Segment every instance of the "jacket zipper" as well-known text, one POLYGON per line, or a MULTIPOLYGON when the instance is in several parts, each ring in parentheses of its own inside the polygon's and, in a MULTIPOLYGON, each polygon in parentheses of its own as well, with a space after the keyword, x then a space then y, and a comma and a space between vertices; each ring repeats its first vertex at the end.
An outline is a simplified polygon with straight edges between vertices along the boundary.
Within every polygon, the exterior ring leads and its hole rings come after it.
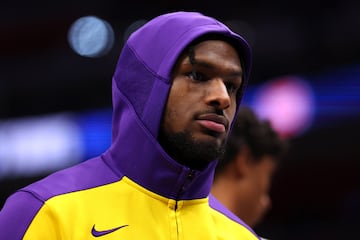
POLYGON ((178 205, 178 201, 180 194, 184 192, 185 188, 184 190, 186 184, 190 183, 193 179, 195 175, 195 170, 193 170, 191 169, 182 185, 179 192, 178 191, 178 196, 176 197, 175 208, 175 212, 177 209, 178 205))
MULTIPOLYGON (((195 175, 195 171, 191 169, 184 181, 176 198, 174 212, 175 210, 175 216, 176 216, 176 212, 178 207, 179 197, 181 193, 185 190, 184 188, 186 184, 191 182, 193 179, 195 175)), ((179 240, 180 236, 178 222, 178 218, 176 217, 175 218, 176 224, 177 237, 179 240)))

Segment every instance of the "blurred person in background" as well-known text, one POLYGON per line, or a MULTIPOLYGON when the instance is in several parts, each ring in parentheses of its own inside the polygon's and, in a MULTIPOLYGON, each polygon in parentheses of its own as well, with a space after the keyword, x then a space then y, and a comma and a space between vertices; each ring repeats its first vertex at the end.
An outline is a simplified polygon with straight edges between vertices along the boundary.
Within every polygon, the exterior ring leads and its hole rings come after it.
POLYGON ((239 107, 250 71, 251 59, 251 50, 247 42, 219 21, 196 12, 176 12, 158 16, 144 25, 129 37, 120 55, 113 79, 113 110, 112 143, 109 149, 99 156, 67 169, 59 171, 18 191, 8 198, 0 214, 0 239, 90 239, 103 236, 107 239, 233 239, 252 240, 259 239, 253 230, 242 221, 229 213, 210 193, 217 160, 224 151, 226 140, 239 107))
POLYGON ((271 126, 269 121, 265 120, 260 120, 256 115, 253 110, 248 107, 241 106, 238 115, 227 143, 225 153, 216 168, 214 181, 211 192, 219 201, 251 227, 255 227, 262 219, 271 206, 271 200, 269 195, 269 191, 271 184, 271 180, 280 160, 284 157, 288 147, 288 142, 280 137, 276 131, 271 126))

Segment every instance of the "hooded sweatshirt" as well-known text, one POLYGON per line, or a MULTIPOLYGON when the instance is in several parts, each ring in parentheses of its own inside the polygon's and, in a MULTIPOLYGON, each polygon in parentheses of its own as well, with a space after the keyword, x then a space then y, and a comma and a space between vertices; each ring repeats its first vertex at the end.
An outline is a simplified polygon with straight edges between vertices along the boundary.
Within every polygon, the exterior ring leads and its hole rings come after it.
MULTIPOLYGON (((255 233, 244 223, 219 203, 210 193, 216 161, 212 162, 203 170, 194 170, 178 163, 167 154, 157 140, 163 112, 171 85, 171 72, 176 61, 184 49, 197 38, 207 34, 220 35, 232 40, 242 60, 246 83, 250 70, 251 54, 249 46, 243 38, 229 30, 226 26, 214 19, 195 12, 176 12, 162 15, 151 20, 130 36, 120 55, 112 81, 113 113, 112 144, 103 154, 67 169, 59 171, 18 191, 9 197, 0 213, 0 239, 27 239, 32 240, 49 239, 53 240, 60 239, 73 240, 98 238, 107 239, 154 239, 158 240, 181 239, 242 239, 247 240, 258 239, 255 233)), ((241 100, 242 91, 238 91, 237 108, 241 100)))

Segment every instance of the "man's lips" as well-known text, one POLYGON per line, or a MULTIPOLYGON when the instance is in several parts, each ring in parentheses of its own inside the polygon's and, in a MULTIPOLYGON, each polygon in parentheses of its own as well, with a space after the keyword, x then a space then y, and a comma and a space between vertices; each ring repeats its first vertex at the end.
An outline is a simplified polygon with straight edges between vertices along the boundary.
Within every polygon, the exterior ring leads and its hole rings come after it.
POLYGON ((211 113, 206 113, 208 114, 203 114, 197 117, 197 122, 202 126, 212 131, 220 133, 224 133, 226 130, 229 124, 227 119, 223 116, 217 114, 211 113))

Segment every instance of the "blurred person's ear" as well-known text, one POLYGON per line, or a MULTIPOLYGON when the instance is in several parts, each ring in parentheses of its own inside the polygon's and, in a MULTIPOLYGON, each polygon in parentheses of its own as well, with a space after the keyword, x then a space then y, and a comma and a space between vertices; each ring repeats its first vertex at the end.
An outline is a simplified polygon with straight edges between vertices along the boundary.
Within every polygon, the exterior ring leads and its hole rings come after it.
POLYGON ((233 167, 237 177, 240 178, 244 178, 248 176, 248 174, 251 174, 251 165, 253 164, 252 161, 252 155, 249 148, 247 146, 243 146, 241 150, 241 151, 238 152, 233 163, 234 163, 234 166, 233 167))

